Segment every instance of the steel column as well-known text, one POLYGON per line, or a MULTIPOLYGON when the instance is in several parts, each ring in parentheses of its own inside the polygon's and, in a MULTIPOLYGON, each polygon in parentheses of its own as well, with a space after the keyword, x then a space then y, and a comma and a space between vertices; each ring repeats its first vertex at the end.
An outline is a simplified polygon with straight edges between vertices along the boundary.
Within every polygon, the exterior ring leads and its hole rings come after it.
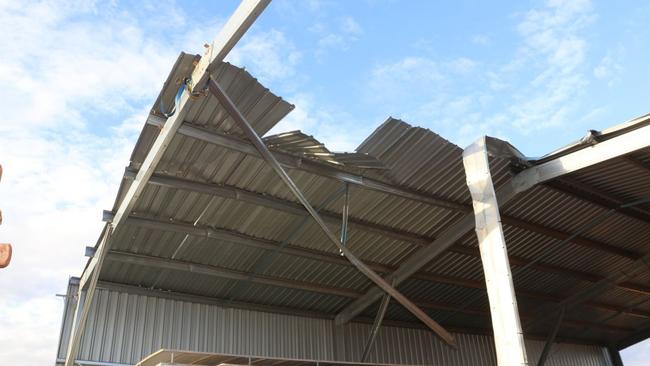
POLYGON ((365 346, 360 362, 365 362, 373 345, 382 323, 390 301, 390 296, 387 294, 385 294, 381 301, 379 309, 370 332, 369 337, 365 346))
POLYGON ((543 366, 545 364, 553 344, 554 343, 564 317, 566 311, 566 307, 562 307, 559 312, 558 317, 554 326, 546 342, 543 350, 538 361, 537 366, 543 366))
POLYGON ((362 262, 345 246, 341 242, 323 220, 277 160, 225 92, 214 80, 210 79, 208 83, 209 90, 219 101, 224 108, 242 130, 264 159, 278 175, 319 225, 330 241, 340 249, 348 260, 354 264, 357 269, 383 290, 388 293, 431 329, 449 345, 455 346, 455 340, 453 336, 424 312, 393 287, 380 276, 362 262))
MULTIPOLYGON (((110 226, 112 230, 119 232, 123 223, 130 214, 159 162, 167 150, 188 112, 192 104, 189 93, 185 90, 180 93, 178 103, 175 107, 176 112, 165 121, 151 148, 147 154, 137 175, 127 191, 118 208, 113 221, 110 226)), ((192 72, 191 80, 196 89, 202 89, 209 76, 210 70, 222 61, 270 2, 270 0, 243 0, 220 31, 192 72)), ((110 249, 111 244, 110 240, 103 240, 98 246, 95 254, 84 271, 79 287, 82 292, 85 285, 89 284, 86 301, 81 311, 78 327, 73 328, 67 355, 66 356, 65 366, 72 366, 74 362, 90 307, 95 292, 95 288, 105 256, 110 249)))
POLYGON ((608 352, 613 366, 622 366, 624 365, 620 355, 619 350, 616 349, 612 347, 608 347, 608 352))
MULTIPOLYGON (((570 173, 578 169, 583 169, 607 160, 619 157, 650 146, 647 136, 650 131, 650 126, 645 126, 609 139, 534 167, 526 169, 515 176, 498 190, 496 194, 498 202, 502 205, 509 201, 518 194, 533 186, 570 173), (563 168, 562 168, 563 163, 570 163, 563 168)), ((444 230, 438 238, 429 245, 420 249, 404 261, 396 271, 387 277, 396 280, 396 284, 400 283, 423 267, 474 228, 474 215, 470 212, 454 224, 444 230)), ((361 298, 352 303, 337 315, 335 323, 340 324, 349 321, 382 296, 381 289, 373 287, 361 298)), ((634 121, 634 123, 648 122, 650 116, 644 116, 634 121)))
MULTIPOLYGON (((68 348, 66 354, 65 366, 72 366, 78 354, 81 340, 87 319, 89 314, 100 273, 100 269, 106 257, 106 251, 104 255, 99 258, 96 269, 89 278, 88 290, 84 293, 83 284, 80 282, 78 290, 78 301, 75 310, 71 332, 71 336, 68 344, 68 348)), ((103 239, 100 244, 106 245, 112 233, 112 229, 109 225, 103 232, 103 239)))
POLYGON ((472 196, 476 223, 475 230, 478 238, 490 307, 498 365, 503 366, 528 365, 527 356, 516 299, 505 239, 502 228, 498 202, 491 176, 486 141, 485 136, 464 150, 463 159, 468 187, 472 196))
MULTIPOLYGON (((348 234, 349 206, 350 195, 349 192, 349 184, 344 182, 344 202, 342 211, 341 236, 340 234, 341 239, 340 240, 342 245, 344 246, 347 244, 348 234)), ((343 252, 341 250, 339 255, 343 256, 343 252)))

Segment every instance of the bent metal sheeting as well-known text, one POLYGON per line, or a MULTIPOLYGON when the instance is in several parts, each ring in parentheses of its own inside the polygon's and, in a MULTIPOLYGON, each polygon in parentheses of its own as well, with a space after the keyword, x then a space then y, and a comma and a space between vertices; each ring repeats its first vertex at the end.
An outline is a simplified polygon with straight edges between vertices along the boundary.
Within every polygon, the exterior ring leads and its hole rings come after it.
MULTIPOLYGON (((339 254, 267 164, 247 146, 242 134, 214 97, 207 95, 195 102, 125 224, 115 238, 100 275, 100 282, 145 287, 173 293, 197 295, 285 312, 307 313, 330 319, 373 285, 339 254)), ((650 206, 647 202, 612 211, 601 223, 584 232, 583 228, 612 207, 650 197, 650 151, 607 162, 533 188, 500 207, 521 316, 524 325, 542 306, 550 306, 624 268, 637 258, 650 252, 650 206)), ((461 159, 462 149, 428 130, 390 118, 360 145, 353 157, 332 163, 286 146, 286 139, 272 138, 269 144, 273 151, 281 149, 288 172, 333 229, 338 230, 343 203, 343 183, 306 166, 317 166, 390 185, 426 198, 419 201, 350 184, 350 227, 348 247, 374 270, 387 275, 419 249, 426 246, 472 209, 461 159)), ((446 328, 469 333, 490 333, 489 311, 475 234, 469 232, 398 287, 400 291, 446 328)), ((622 344, 645 331, 650 319, 649 276, 648 271, 608 290, 567 312, 557 339, 605 345, 622 344)), ((265 88, 245 70, 223 62, 213 74, 259 134, 264 135, 292 110, 291 105, 265 88)), ((113 207, 115 212, 159 131, 160 111, 155 107, 138 140, 113 207)), ((154 106, 173 100, 178 82, 191 73, 195 56, 181 54, 154 106)), ((507 182, 518 167, 505 157, 493 157, 491 165, 496 187, 507 182)), ((390 323, 420 326, 411 315, 393 301, 385 316, 390 323)), ((325 146, 301 133, 293 133, 297 145, 329 153, 325 146)), ((529 337, 545 337, 553 324, 539 324, 526 332, 529 337)), ((376 305, 363 312, 361 319, 374 317, 376 305)))

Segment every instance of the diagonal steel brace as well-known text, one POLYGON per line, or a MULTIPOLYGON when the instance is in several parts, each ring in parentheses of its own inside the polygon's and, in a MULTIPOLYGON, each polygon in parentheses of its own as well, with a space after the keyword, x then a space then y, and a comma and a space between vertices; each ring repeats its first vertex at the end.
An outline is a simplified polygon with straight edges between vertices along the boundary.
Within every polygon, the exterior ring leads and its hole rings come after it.
POLYGON ((456 345, 454 336, 432 319, 421 309, 409 300, 380 276, 361 261, 345 246, 341 242, 313 207, 267 147, 259 136, 233 102, 217 82, 210 78, 208 88, 255 147, 263 158, 279 176, 318 224, 329 239, 357 269, 419 319, 448 344, 455 347, 456 345))

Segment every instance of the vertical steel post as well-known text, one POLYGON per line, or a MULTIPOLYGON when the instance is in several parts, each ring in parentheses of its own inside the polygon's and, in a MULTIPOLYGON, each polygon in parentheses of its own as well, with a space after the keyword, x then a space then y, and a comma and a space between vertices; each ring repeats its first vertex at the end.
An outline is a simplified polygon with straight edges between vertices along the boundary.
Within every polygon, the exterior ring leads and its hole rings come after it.
MULTIPOLYGON (((349 191, 349 183, 345 182, 344 185, 344 203, 342 211, 341 238, 340 240, 342 245, 344 246, 347 244, 348 234, 349 208, 349 202, 350 198, 349 191)), ((342 250, 339 250, 340 255, 343 256, 344 254, 342 250)))
POLYGON ((386 293, 382 299, 377 315, 375 319, 361 358, 360 362, 365 362, 373 345, 386 313, 390 300, 390 296, 386 293))
MULTIPOLYGON (((84 294, 82 283, 79 284, 78 295, 78 300, 74 315, 68 347, 66 355, 65 366, 72 366, 78 354, 80 343, 91 306, 100 273, 101 266, 106 256, 100 256, 97 264, 98 266, 92 274, 90 280, 88 289, 84 294)), ((112 231, 112 227, 108 226, 104 233, 104 236, 102 240, 103 248, 106 249, 105 243, 110 239, 112 231)))
MULTIPOLYGON (((167 119, 146 156, 133 182, 126 192, 110 225, 113 230, 119 230, 139 199, 156 167, 170 145, 192 104, 189 93, 183 91, 176 107, 176 113, 167 119)), ((192 81, 197 89, 203 88, 211 70, 222 61, 270 2, 272 0, 243 0, 225 24, 192 72, 192 81)), ((104 259, 110 249, 111 242, 106 240, 100 243, 94 257, 90 261, 80 281, 80 288, 83 289, 88 279, 89 284, 86 303, 81 310, 78 327, 74 327, 71 332, 70 342, 66 356, 65 366, 72 366, 79 346, 79 341, 83 334, 83 327, 86 321, 104 259)), ((79 310, 78 306, 75 313, 79 310)))
POLYGON ((607 351, 608 351, 613 366, 623 366, 623 362, 620 353, 617 349, 612 347, 608 347, 607 351))
POLYGON ((554 326, 551 332, 548 337, 543 350, 538 361, 537 366, 544 366, 551 349, 561 325, 566 311, 566 307, 562 307, 559 312, 558 317, 554 326))
POLYGON ((467 184, 472 197, 475 217, 475 228, 478 239, 489 301, 498 365, 503 366, 528 365, 527 356, 518 310, 506 245, 501 223, 497 198, 491 176, 485 136, 464 150, 463 155, 463 163, 465 168, 467 184))
POLYGON ((229 115, 244 133, 263 158, 287 186, 313 218, 328 238, 345 256, 356 268, 379 287, 391 296, 431 329, 448 344, 455 347, 455 339, 453 335, 432 319, 421 309, 407 298, 361 261, 345 246, 328 226, 318 213, 311 205, 300 189, 290 177, 271 152, 237 107, 217 82, 211 79, 207 82, 209 90, 217 99, 229 115))

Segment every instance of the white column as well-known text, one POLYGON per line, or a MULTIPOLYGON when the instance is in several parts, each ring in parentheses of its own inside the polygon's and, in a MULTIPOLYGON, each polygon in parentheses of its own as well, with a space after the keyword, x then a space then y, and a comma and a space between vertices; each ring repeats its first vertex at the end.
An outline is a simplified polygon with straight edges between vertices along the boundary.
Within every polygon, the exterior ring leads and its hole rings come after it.
POLYGON ((499 366, 528 365, 527 357, 514 289, 505 240, 502 228, 497 199, 490 172, 485 136, 464 150, 463 157, 467 182, 472 197, 476 224, 476 231, 478 239, 488 295, 498 363, 499 366))

